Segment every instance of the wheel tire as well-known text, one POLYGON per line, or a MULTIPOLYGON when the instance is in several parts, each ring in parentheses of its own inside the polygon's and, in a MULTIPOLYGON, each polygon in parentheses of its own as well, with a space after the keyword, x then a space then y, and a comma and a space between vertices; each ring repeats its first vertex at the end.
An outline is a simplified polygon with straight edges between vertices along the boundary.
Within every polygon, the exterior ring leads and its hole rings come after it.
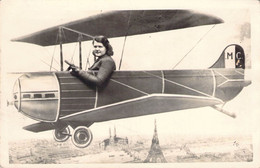
POLYGON ((80 126, 78 127, 77 127, 74 131, 72 135, 72 141, 75 146, 80 148, 84 148, 88 146, 89 146, 93 139, 93 137, 92 133, 90 129, 84 126, 80 126))
POLYGON ((70 136, 70 130, 68 126, 67 127, 60 129, 58 129, 58 128, 53 131, 53 134, 55 141, 60 142, 65 142, 70 136))

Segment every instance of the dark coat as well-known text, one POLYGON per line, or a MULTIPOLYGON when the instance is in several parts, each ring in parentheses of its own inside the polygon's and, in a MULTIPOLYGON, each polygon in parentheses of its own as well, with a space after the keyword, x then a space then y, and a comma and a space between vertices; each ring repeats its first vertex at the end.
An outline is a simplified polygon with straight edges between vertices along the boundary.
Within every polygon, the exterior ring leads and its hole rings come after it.
POLYGON ((98 70, 97 74, 91 73, 90 71, 86 71, 80 70, 78 73, 78 77, 82 79, 84 81, 88 83, 89 82, 94 84, 98 86, 102 86, 104 82, 106 82, 110 77, 112 73, 116 68, 115 62, 114 61, 111 57, 111 56, 104 55, 95 62, 89 69, 90 70, 98 70))

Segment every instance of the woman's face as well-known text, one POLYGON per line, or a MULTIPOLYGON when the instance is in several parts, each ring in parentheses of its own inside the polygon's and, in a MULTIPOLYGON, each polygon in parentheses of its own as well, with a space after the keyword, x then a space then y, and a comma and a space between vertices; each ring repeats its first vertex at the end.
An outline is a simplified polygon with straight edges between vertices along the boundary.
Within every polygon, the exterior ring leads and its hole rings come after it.
POLYGON ((100 57, 106 54, 106 49, 104 45, 102 43, 94 41, 93 46, 94 48, 93 53, 95 56, 100 57))

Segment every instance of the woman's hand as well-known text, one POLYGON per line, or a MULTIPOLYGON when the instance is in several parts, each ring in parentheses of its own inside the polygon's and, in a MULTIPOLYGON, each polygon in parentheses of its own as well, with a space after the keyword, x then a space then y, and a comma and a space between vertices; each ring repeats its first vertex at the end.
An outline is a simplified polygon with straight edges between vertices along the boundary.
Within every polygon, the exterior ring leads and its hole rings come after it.
POLYGON ((74 65, 75 66, 71 66, 71 70, 74 72, 77 72, 77 74, 80 70, 80 68, 74 65))
POLYGON ((72 70, 71 73, 73 75, 77 75, 81 69, 77 66, 72 63, 71 63, 66 60, 65 59, 65 64, 66 62, 69 66, 67 70, 67 71, 72 70))

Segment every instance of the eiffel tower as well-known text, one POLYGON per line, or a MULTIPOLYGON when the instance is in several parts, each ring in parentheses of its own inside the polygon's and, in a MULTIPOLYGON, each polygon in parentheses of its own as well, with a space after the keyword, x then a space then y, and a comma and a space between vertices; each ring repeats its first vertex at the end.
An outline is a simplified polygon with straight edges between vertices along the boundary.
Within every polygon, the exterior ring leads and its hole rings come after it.
POLYGON ((149 153, 147 157, 144 161, 144 163, 165 163, 167 162, 166 159, 165 159, 161 149, 159 145, 159 141, 157 131, 156 121, 155 119, 155 124, 154 133, 151 146, 149 153))

